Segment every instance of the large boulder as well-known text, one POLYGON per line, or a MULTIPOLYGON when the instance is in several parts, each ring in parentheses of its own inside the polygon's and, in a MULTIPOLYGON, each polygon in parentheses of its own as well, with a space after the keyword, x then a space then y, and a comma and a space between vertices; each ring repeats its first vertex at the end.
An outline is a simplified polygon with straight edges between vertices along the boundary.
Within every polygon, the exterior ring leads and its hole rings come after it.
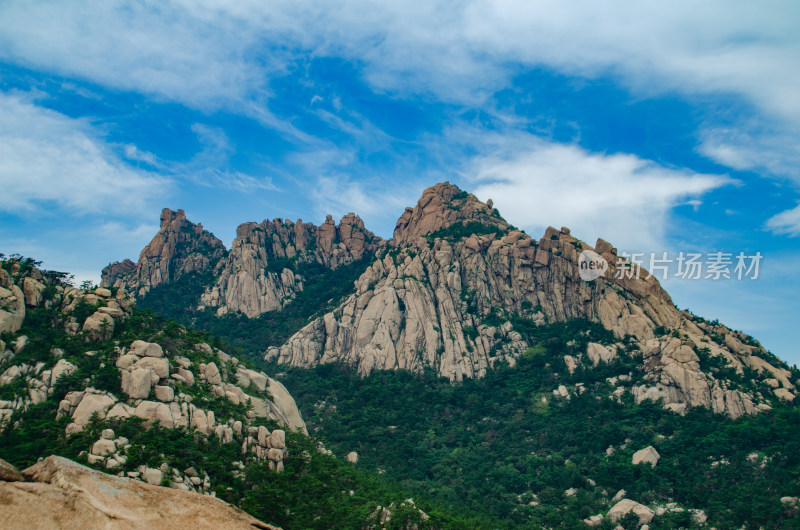
POLYGON ((272 397, 272 401, 280 411, 285 419, 289 428, 293 430, 308 434, 307 429, 299 410, 293 398, 285 387, 279 382, 271 378, 267 378, 268 382, 267 390, 272 397))
POLYGON ((50 386, 54 386, 57 382, 60 377, 64 375, 67 375, 73 372, 77 369, 73 364, 68 361, 64 359, 60 359, 52 369, 50 379, 50 386))
POLYGON ((156 343, 150 343, 140 340, 134 340, 130 346, 129 353, 141 357, 154 357, 159 358, 164 356, 162 347, 156 343))
POLYGON ((19 481, 23 481, 24 479, 23 475, 19 471, 18 469, 4 460, 0 459, 0 481, 10 482, 19 481))
POLYGON ((655 468, 660 458, 661 458, 658 452, 651 446, 649 446, 636 452, 635 452, 632 458, 632 465, 649 464, 655 468))
POLYGON ((135 368, 140 368, 149 369, 159 377, 157 378, 165 379, 169 377, 170 369, 169 361, 165 358, 144 357, 138 360, 134 365, 135 368))
POLYGON ((110 339, 113 335, 115 324, 114 319, 109 315, 100 311, 96 311, 85 320, 82 329, 91 340, 100 341, 110 339))
POLYGON ((147 399, 150 394, 153 382, 153 371, 146 368, 137 368, 129 372, 127 371, 122 371, 121 382, 121 388, 122 392, 128 395, 132 399, 147 399))
POLYGON ((212 385, 219 385, 222 381, 220 372, 218 368, 213 361, 205 366, 204 374, 208 383, 212 385))
POLYGON ((629 513, 634 513, 639 519, 639 524, 649 524, 652 520, 655 514, 651 509, 643 505, 629 499, 622 499, 608 512, 607 517, 612 523, 617 523, 629 513))
POLYGON ((0 333, 14 333, 19 330, 25 317, 25 302, 24 295, 21 289, 15 285, 11 284, 7 287, 0 286, 0 333))
POLYGON ((67 434, 72 434, 81 431, 88 423, 93 414, 97 413, 98 417, 102 419, 105 418, 106 412, 118 401, 115 397, 102 393, 98 393, 93 389, 88 389, 71 414, 73 422, 68 425, 66 429, 67 434))

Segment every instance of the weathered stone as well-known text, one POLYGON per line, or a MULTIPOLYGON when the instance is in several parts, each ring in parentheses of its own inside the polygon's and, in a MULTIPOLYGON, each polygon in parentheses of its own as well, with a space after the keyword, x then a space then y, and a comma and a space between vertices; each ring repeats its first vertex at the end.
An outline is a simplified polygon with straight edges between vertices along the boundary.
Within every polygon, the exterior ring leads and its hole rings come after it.
POLYGON ((22 288, 26 305, 33 307, 38 307, 42 302, 42 294, 46 287, 44 284, 30 277, 23 278, 22 288))
POLYGON ((0 481, 11 482, 19 481, 23 481, 24 479, 23 475, 21 474, 19 470, 4 460, 0 459, 0 481))
POLYGON ((267 428, 263 426, 259 426, 257 435, 258 445, 262 447, 268 447, 268 441, 270 433, 267 428))
POLYGON ((205 366, 205 370, 204 371, 207 382, 212 385, 218 385, 222 383, 221 375, 218 368, 213 361, 205 366))
POLYGON ((121 402, 116 404, 107 412, 106 418, 110 419, 113 418, 120 418, 122 419, 127 418, 134 414, 135 409, 127 404, 121 402))
POLYGON ((611 352, 608 348, 598 343, 590 342, 587 347, 587 355, 592 363, 596 366, 602 361, 607 363, 617 356, 616 354, 611 352))
POLYGON ((107 456, 116 452, 117 448, 115 442, 112 440, 101 438, 100 440, 96 441, 92 447, 91 453, 95 455, 102 456, 107 456))
POLYGON ((59 378, 64 375, 67 375, 73 372, 78 368, 71 363, 63 359, 59 359, 51 371, 50 382, 50 386, 55 386, 59 378))
POLYGON ((159 358, 164 356, 162 347, 156 343, 150 343, 140 340, 134 340, 129 349, 129 353, 141 357, 150 357, 159 358))
POLYGON ((123 371, 121 375, 121 388, 122 392, 128 395, 132 399, 147 399, 150 394, 152 386, 152 378, 153 371, 146 368, 137 368, 129 372, 123 371))
POLYGON ((116 402, 116 398, 108 395, 91 393, 87 392, 82 398, 75 409, 72 413, 73 422, 67 426, 67 434, 70 434, 81 431, 88 423, 90 418, 94 413, 98 414, 99 418, 105 418, 106 413, 116 402))
POLYGON ((632 458, 632 465, 649 464, 655 468, 660 458, 661 458, 658 452, 651 446, 649 446, 636 452, 635 452, 632 458))
POLYGON ((593 527, 602 525, 604 518, 602 514, 597 514, 583 520, 583 522, 586 526, 593 527))
POLYGON ((155 398, 159 401, 166 402, 172 402, 174 399, 174 392, 172 388, 168 386, 154 386, 154 394, 155 398))
POLYGON ((144 480, 149 484, 158 486, 161 485, 163 478, 163 474, 161 470, 152 468, 146 468, 143 474, 144 480))
POLYGON ((26 311, 24 294, 18 286, 11 284, 7 287, 0 287, 0 333, 16 333, 21 327, 25 317, 26 311))
POLYGON ((138 360, 134 365, 135 368, 149 369, 161 379, 165 379, 169 377, 170 369, 169 361, 165 358, 144 357, 138 360))
POLYGON ((647 524, 651 522, 655 514, 651 509, 634 501, 627 499, 622 499, 608 511, 607 518, 613 523, 617 523, 629 513, 634 513, 639 519, 639 524, 647 524))
POLYGON ((269 437, 269 446, 273 448, 281 449, 285 449, 285 433, 282 429, 277 429, 272 431, 269 437))
POLYGON ((194 376, 192 372, 184 367, 179 367, 177 374, 183 378, 187 385, 192 386, 194 383, 194 376))
POLYGON ((115 324, 114 318, 104 313, 97 311, 86 319, 82 327, 83 332, 86 333, 91 340, 100 341, 110 339, 113 335, 115 324))

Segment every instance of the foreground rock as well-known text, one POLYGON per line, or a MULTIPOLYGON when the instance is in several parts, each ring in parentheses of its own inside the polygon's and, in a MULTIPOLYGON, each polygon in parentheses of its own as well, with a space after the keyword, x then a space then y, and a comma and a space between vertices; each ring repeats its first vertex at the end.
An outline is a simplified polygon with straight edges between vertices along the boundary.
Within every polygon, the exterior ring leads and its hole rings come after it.
POLYGON ((0 482, 0 519, 5 529, 28 528, 140 528, 185 529, 251 528, 271 529, 275 528, 216 498, 178 490, 148 485, 142 482, 108 475, 80 465, 63 457, 51 456, 23 471, 25 482, 0 482))

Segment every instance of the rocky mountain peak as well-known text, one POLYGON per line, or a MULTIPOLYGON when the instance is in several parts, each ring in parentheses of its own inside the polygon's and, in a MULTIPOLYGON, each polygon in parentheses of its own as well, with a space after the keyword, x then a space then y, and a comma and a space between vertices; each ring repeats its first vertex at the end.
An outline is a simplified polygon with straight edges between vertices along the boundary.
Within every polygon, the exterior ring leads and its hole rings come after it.
POLYGON ((482 202, 474 195, 466 192, 448 182, 443 182, 430 187, 425 190, 414 208, 407 208, 398 220, 393 235, 393 244, 400 245, 413 242, 418 238, 440 229, 446 228, 458 222, 476 222, 505 229, 510 227, 499 215, 490 198, 486 203, 482 202))
POLYGON ((176 211, 166 208, 161 213, 159 230, 153 239, 142 251, 136 264, 129 260, 109 264, 102 272, 102 286, 125 286, 141 295, 153 287, 176 280, 182 275, 189 272, 206 270, 213 266, 226 252, 224 244, 199 223, 195 224, 187 219, 184 210, 180 209, 176 211))

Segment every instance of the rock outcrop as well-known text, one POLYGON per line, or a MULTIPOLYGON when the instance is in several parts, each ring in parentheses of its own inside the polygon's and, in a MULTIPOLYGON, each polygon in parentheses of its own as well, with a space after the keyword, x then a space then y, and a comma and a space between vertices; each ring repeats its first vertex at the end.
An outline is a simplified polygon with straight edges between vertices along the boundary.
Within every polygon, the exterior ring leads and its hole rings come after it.
MULTIPOLYGON (((421 371, 427 367, 454 381, 481 376, 498 363, 514 364, 517 357, 530 346, 529 340, 514 329, 509 317, 517 315, 538 324, 563 322, 577 317, 600 323, 621 341, 630 336, 635 342, 647 372, 646 383, 632 390, 637 400, 657 399, 679 412, 694 406, 705 406, 734 417, 758 412, 757 397, 735 388, 702 369, 698 354, 721 359, 738 370, 748 366, 779 381, 779 393, 794 391, 788 371, 767 361, 768 354, 745 336, 719 325, 711 325, 677 308, 654 276, 622 259, 609 243, 599 238, 594 248, 572 236, 567 228, 549 228, 538 242, 507 224, 491 205, 445 182, 427 189, 414 209, 408 208, 398 221, 390 247, 378 251, 379 258, 360 277, 353 292, 336 309, 310 322, 280 347, 271 347, 265 357, 296 366, 312 366, 319 363, 344 362, 366 375, 377 369, 421 371), (579 270, 580 254, 586 249, 608 261, 607 271, 592 281, 582 281, 579 270), (672 330, 672 335, 658 337, 660 330, 672 330)), ((613 361, 622 345, 593 343, 584 356, 592 365, 613 361)), ((580 360, 570 357, 571 372, 580 360)))
POLYGON ((214 266, 219 259, 227 253, 223 243, 211 233, 203 229, 202 224, 194 224, 187 220, 183 210, 172 211, 166 208, 162 212, 160 230, 153 239, 142 251, 136 264, 127 259, 122 262, 113 263, 103 269, 101 285, 124 287, 140 296, 153 287, 176 280, 186 273, 207 270, 214 266))
POLYGON ((0 506, 0 519, 6 529, 39 528, 209 528, 275 529, 219 499, 190 492, 150 485, 140 481, 108 475, 81 465, 62 457, 50 456, 22 472, 24 480, 9 481, 0 476, 0 495, 4 499, 0 506))

